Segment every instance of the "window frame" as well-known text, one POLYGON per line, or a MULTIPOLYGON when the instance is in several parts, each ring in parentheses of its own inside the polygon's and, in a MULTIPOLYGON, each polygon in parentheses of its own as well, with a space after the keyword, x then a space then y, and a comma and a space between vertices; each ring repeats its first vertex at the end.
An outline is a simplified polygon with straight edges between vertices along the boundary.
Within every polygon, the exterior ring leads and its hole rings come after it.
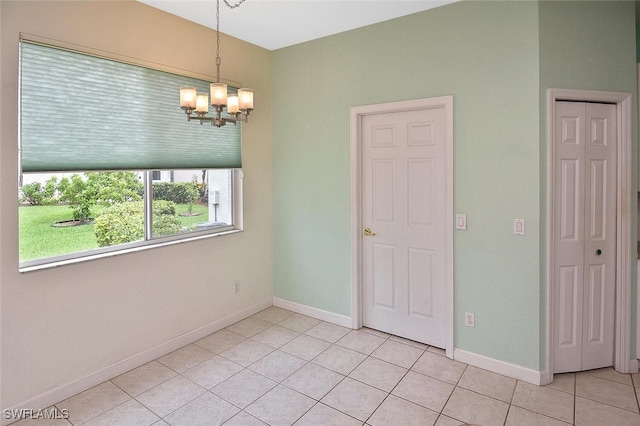
POLYGON ((145 226, 143 240, 83 251, 19 262, 19 272, 26 272, 93 260, 178 244, 233 234, 243 231, 243 169, 227 169, 231 171, 232 189, 232 201, 231 205, 233 224, 223 227, 159 237, 152 237, 151 231, 152 221, 146 219, 152 215, 151 209, 152 199, 151 187, 152 183, 151 175, 152 171, 144 171, 143 182, 145 188, 143 198, 144 204, 145 226))
MULTIPOLYGON (((23 261, 18 260, 18 269, 21 273, 93 260, 194 241, 228 235, 240 232, 244 230, 243 215, 243 180, 244 176, 242 168, 230 168, 231 174, 231 202, 232 224, 228 226, 158 237, 153 237, 151 232, 152 226, 152 176, 153 170, 129 170, 143 173, 144 192, 143 196, 144 208, 144 238, 139 241, 48 257, 23 261)), ((212 76, 120 55, 113 53, 26 33, 20 33, 20 42, 25 41, 72 51, 112 61, 120 62, 186 77, 209 81, 215 81, 212 76)), ((18 169, 21 174, 21 137, 18 137, 18 169)), ((226 79, 222 81, 234 87, 242 87, 240 82, 226 79)), ((176 102, 176 114, 183 114, 176 102)), ((23 179, 19 179, 19 190, 23 179)), ((17 110, 20 117, 20 103, 17 110)), ((20 238, 18 234, 18 249, 20 244, 20 238)), ((84 171, 74 171, 79 174, 84 171)), ((50 173, 59 173, 54 170, 50 173)))

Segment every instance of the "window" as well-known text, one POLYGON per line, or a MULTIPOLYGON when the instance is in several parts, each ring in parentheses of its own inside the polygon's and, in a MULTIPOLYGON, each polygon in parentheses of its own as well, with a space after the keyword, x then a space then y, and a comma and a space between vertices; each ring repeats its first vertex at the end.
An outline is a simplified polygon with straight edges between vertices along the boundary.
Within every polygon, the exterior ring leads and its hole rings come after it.
POLYGON ((20 101, 20 164, 21 176, 19 218, 20 268, 26 270, 48 264, 212 235, 241 229, 241 124, 217 128, 188 122, 180 110, 178 100, 179 87, 188 85, 207 91, 209 82, 29 41, 21 40, 20 101))

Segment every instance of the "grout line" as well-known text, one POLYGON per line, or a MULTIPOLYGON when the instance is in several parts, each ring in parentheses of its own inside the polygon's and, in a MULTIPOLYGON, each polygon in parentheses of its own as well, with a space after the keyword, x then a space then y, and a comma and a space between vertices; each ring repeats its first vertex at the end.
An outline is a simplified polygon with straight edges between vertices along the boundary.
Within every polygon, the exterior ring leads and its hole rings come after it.
MULTIPOLYGON (((296 419, 297 422, 308 413, 320 404, 358 421, 362 421, 341 410, 322 402, 322 399, 334 390, 348 378, 385 393, 384 397, 364 422, 368 422, 380 408, 390 397, 395 390, 410 372, 436 380, 453 386, 453 390, 448 396, 446 401, 439 412, 409 400, 397 395, 395 397, 437 414, 436 423, 446 416, 442 413, 450 401, 454 392, 459 388, 500 402, 506 402, 488 395, 460 386, 462 378, 471 366, 463 363, 464 367, 455 384, 448 382, 414 370, 413 369, 427 352, 435 353, 429 350, 431 346, 427 345, 422 349, 402 341, 393 340, 393 335, 388 334, 384 336, 376 333, 360 330, 370 336, 379 337, 383 340, 369 355, 338 344, 344 337, 356 330, 350 330, 335 341, 328 341, 311 335, 305 334, 315 327, 324 323, 332 324, 322 320, 305 331, 300 331, 284 327, 286 330, 296 332, 297 336, 276 348, 253 339, 257 335, 276 326, 281 327, 280 323, 290 318, 294 315, 305 315, 293 313, 287 317, 275 323, 252 315, 244 320, 254 317, 270 324, 267 328, 249 337, 226 328, 220 329, 239 336, 244 339, 225 350, 231 349, 244 342, 251 341, 264 345, 269 348, 270 352, 246 366, 238 363, 221 355, 224 351, 218 353, 201 346, 195 341, 193 345, 225 360, 241 366, 241 370, 223 380, 214 387, 219 385, 246 371, 256 374, 276 383, 274 387, 269 389, 243 408, 217 394, 213 390, 205 387, 183 375, 188 371, 211 359, 211 357, 192 366, 183 372, 179 372, 160 361, 160 357, 150 362, 155 362, 175 373, 175 375, 149 388, 137 395, 139 397, 152 389, 156 388, 177 377, 185 379, 204 389, 206 391, 177 408, 166 416, 162 417, 151 409, 139 401, 137 397, 130 394, 117 384, 111 379, 104 382, 109 382, 129 397, 127 400, 96 415, 89 420, 95 419, 133 400, 155 415, 161 420, 186 406, 207 393, 217 396, 239 410, 239 411, 226 421, 228 421, 242 413, 255 419, 262 420, 248 412, 245 409, 280 385, 287 389, 294 391, 314 401, 310 408, 296 419), (284 384, 287 379, 309 365, 327 369, 343 377, 318 399, 305 394, 284 384), (384 362, 406 370, 395 384, 388 392, 370 384, 349 376, 368 359, 384 362), (304 361, 303 365, 289 374, 282 380, 278 381, 248 368, 276 351, 279 351, 304 361), (365 356, 363 360, 357 363, 350 371, 345 374, 312 362, 331 348, 343 349, 355 352, 365 356), (397 343, 409 347, 420 350, 420 354, 408 368, 390 361, 372 355, 387 342, 397 343), (324 342, 329 345, 312 358, 308 360, 281 350, 282 347, 302 336, 307 336, 324 342)), ((576 423, 577 387, 578 375, 573 372, 573 400, 572 425, 576 423)), ((507 412, 503 424, 505 425, 514 406, 513 402, 517 388, 521 381, 517 379, 509 400, 507 412)), ((630 375, 633 393, 638 411, 640 413, 640 392, 636 385, 636 380, 633 375, 630 375)), ((524 410, 550 419, 559 420, 548 415, 524 408, 517 407, 524 410)), ((627 409, 599 401, 593 400, 598 403, 618 409, 633 412, 627 409)), ((597 378, 618 384, 622 383, 603 377, 593 376, 597 378)), ((555 389, 555 390, 567 393, 565 390, 555 389)), ((57 409, 60 402, 54 405, 57 409)), ((71 420, 66 421, 72 426, 71 420)), ((588 400, 591 398, 582 397, 588 400)))

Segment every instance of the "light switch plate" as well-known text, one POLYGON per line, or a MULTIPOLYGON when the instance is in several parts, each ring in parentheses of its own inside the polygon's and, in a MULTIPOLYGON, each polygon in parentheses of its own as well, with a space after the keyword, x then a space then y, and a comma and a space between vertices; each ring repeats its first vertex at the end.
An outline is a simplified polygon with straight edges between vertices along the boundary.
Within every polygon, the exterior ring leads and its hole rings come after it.
POLYGON ((523 219, 514 219, 514 235, 525 235, 525 220, 523 219))
POLYGON ((466 230, 467 228, 467 219, 466 214, 456 214, 456 229, 461 230, 466 230))

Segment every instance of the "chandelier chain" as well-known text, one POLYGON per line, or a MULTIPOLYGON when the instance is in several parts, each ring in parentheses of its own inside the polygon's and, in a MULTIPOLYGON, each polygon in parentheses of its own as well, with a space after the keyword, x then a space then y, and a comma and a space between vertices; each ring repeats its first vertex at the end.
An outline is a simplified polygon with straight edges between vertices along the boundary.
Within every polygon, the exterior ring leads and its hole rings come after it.
POLYGON ((220 23, 219 25, 220 20, 219 13, 219 0, 217 0, 216 17, 216 41, 217 39, 216 48, 216 65, 217 69, 216 78, 216 82, 219 83, 220 81, 220 67, 221 63, 220 52, 220 40, 219 29, 220 23))
POLYGON ((232 5, 226 0, 224 0, 225 4, 230 8, 233 9, 239 7, 243 2, 244 4, 245 0, 241 0, 237 3, 232 5))

